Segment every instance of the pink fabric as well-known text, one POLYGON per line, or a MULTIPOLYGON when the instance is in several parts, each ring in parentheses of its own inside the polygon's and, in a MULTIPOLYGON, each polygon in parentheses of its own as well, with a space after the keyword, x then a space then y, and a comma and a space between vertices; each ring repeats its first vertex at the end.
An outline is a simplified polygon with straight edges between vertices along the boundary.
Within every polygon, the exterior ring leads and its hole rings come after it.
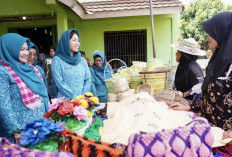
POLYGON ((138 157, 151 156, 158 157, 162 156, 169 157, 213 157, 212 149, 213 141, 213 136, 211 132, 210 127, 206 119, 200 118, 196 118, 199 119, 192 122, 195 124, 184 127, 181 127, 177 129, 171 130, 164 130, 160 132, 156 133, 136 134, 132 135, 129 139, 129 143, 127 149, 127 157, 138 157), (200 119, 200 124, 199 122, 200 119))
MULTIPOLYGON (((12 70, 10 66, 5 63, 5 62, 1 60, 1 62, 3 65, 7 70, 13 78, 15 81, 20 91, 23 102, 26 107, 32 110, 34 110, 36 108, 41 106, 41 103, 39 95, 36 94, 31 91, 30 89, 18 75, 12 70)), ((41 75, 37 69, 32 65, 29 64, 35 71, 39 77, 43 80, 42 76, 41 75)))
POLYGON ((44 81, 42 76, 36 67, 35 67, 31 64, 29 64, 34 70, 40 78, 44 81))

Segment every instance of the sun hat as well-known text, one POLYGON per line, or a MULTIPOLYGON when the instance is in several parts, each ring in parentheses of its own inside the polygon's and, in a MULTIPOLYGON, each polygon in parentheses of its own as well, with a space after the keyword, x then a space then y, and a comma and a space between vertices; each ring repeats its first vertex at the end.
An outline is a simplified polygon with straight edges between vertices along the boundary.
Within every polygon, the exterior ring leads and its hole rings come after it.
POLYGON ((200 46, 196 40, 192 38, 186 38, 188 39, 183 39, 182 43, 180 44, 173 44, 170 46, 182 52, 192 55, 201 56, 205 56, 206 54, 206 52, 205 51, 200 49, 200 46))

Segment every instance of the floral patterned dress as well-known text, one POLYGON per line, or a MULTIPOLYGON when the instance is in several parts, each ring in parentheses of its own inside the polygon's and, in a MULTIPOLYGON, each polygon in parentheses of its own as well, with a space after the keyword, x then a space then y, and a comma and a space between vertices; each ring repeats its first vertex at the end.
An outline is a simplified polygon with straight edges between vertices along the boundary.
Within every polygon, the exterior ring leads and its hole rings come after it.
POLYGON ((231 74, 232 66, 232 62, 231 62, 224 74, 222 76, 218 78, 214 81, 209 84, 206 90, 202 92, 202 96, 201 100, 194 104, 191 104, 191 109, 196 112, 200 114, 199 115, 204 117, 208 119, 208 120, 211 124, 226 130, 232 129, 232 72, 231 74))

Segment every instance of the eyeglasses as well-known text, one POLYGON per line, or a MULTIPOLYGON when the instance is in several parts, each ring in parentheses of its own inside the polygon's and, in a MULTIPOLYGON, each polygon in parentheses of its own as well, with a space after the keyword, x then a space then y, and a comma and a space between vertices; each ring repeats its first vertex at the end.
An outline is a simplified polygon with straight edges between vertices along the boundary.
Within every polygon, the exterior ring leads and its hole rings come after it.
POLYGON ((32 56, 36 58, 37 58, 37 54, 31 53, 27 56, 32 57, 32 56))
POLYGON ((96 62, 102 62, 102 60, 101 59, 97 59, 97 60, 94 61, 96 62))

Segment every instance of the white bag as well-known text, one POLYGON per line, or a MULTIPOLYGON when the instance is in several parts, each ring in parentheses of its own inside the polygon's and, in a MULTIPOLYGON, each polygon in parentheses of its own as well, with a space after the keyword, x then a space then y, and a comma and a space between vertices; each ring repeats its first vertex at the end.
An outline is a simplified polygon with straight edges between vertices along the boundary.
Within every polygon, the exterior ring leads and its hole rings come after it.
POLYGON ((155 97, 156 100, 158 101, 162 101, 169 105, 176 104, 181 104, 187 106, 189 105, 191 101, 184 98, 183 99, 183 94, 181 92, 177 91, 175 91, 169 88, 170 89, 166 89, 159 91, 155 97))
POLYGON ((116 94, 122 92, 130 90, 129 89, 129 85, 127 79, 124 77, 120 78, 119 78, 112 80, 113 88, 114 86, 114 93, 116 94))

